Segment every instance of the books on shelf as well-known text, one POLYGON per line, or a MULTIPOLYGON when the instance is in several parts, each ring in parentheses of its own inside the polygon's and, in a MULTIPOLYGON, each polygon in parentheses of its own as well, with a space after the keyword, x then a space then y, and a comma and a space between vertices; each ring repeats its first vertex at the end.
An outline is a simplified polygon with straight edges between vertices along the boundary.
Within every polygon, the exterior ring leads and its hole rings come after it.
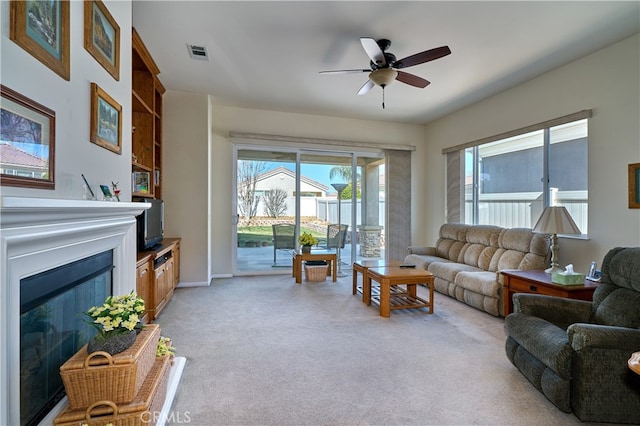
POLYGON ((139 193, 143 194, 145 193, 149 193, 150 177, 150 172, 133 172, 132 181, 133 185, 132 192, 135 193, 139 193))

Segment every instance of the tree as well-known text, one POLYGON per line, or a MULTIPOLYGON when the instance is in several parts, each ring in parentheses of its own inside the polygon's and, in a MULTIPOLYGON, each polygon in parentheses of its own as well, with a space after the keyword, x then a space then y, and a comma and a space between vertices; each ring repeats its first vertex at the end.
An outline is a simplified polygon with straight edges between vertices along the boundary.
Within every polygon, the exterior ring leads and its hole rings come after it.
POLYGON ((238 207, 241 215, 248 220, 256 216, 259 201, 261 197, 256 197, 256 185, 258 180, 258 176, 266 170, 266 163, 258 161, 238 160, 238 174, 237 178, 238 182, 238 207))
POLYGON ((285 201, 286 201, 287 193, 284 189, 271 189, 263 196, 264 208, 264 212, 266 216, 277 218, 286 214, 287 209, 285 201))

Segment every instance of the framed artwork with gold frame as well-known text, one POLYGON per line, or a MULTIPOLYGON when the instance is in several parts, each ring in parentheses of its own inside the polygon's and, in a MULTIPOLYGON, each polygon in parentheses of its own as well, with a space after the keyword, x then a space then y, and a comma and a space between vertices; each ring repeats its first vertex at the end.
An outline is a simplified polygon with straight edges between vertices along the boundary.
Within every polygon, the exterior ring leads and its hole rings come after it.
POLYGON ((628 165, 628 176, 629 198, 629 208, 640 208, 640 163, 636 163, 628 165))
POLYGON ((90 132, 90 141, 100 146, 121 155, 122 137, 122 107, 110 96, 95 83, 91 83, 91 109, 90 132))
POLYGON ((4 171, 0 175, 0 184, 6 186, 47 189, 55 189, 55 161, 55 113, 56 112, 0 84, 0 113, 1 117, 0 138, 3 142, 0 146, 0 168, 4 171))
POLYGON ((10 4, 10 39, 46 66, 66 80, 70 80, 70 8, 68 0, 35 1, 31 0, 12 0, 10 4))
POLYGON ((101 0, 84 0, 84 48, 113 76, 115 80, 119 80, 120 60, 120 28, 117 23, 101 0))

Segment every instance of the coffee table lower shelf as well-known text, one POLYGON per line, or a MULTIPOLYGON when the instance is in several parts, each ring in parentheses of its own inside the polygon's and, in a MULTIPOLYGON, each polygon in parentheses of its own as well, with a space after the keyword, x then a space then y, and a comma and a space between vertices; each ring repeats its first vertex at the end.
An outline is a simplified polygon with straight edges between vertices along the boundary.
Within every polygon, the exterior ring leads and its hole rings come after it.
MULTIPOLYGON (((408 309, 426 308, 430 307, 430 302, 417 296, 413 296, 403 289, 398 286, 392 286, 390 289, 389 310, 408 309)), ((371 302, 379 306, 380 306, 380 294, 379 287, 372 287, 371 302)))

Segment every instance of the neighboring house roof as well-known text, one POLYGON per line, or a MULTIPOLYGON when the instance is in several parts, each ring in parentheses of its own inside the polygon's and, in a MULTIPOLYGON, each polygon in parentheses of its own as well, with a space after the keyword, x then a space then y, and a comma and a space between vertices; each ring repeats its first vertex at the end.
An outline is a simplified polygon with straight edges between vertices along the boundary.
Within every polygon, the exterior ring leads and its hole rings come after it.
POLYGON ((47 162, 43 159, 11 145, 3 141, 0 145, 0 163, 4 166, 14 166, 25 167, 40 168, 47 169, 47 162))
MULTIPOLYGON (((257 180, 260 181, 277 175, 282 173, 287 175, 295 179, 295 172, 292 171, 282 166, 280 166, 257 176, 257 180)), ((313 186, 325 192, 329 189, 326 185, 304 176, 300 176, 300 181, 313 186)))

